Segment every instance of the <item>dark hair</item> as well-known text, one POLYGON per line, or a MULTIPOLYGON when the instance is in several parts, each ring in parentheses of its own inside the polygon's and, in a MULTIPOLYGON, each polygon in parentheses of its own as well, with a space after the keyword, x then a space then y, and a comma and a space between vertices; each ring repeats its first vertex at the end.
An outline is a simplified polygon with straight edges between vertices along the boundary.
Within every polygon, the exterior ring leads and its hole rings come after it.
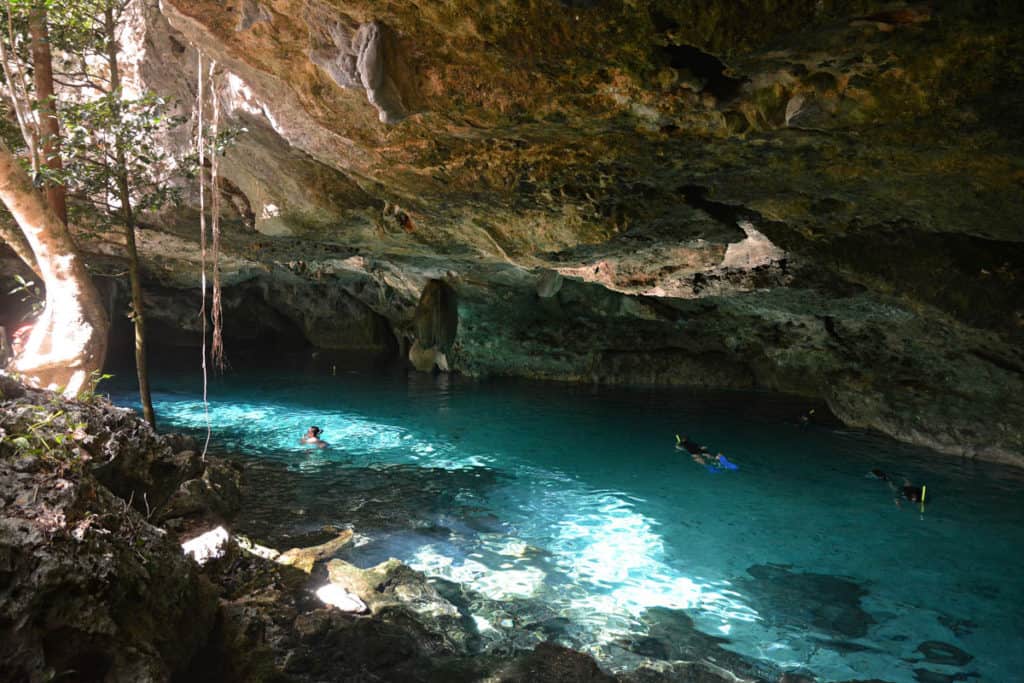
POLYGON ((310 429, 314 434, 314 436, 318 437, 322 431, 318 426, 311 426, 310 429))

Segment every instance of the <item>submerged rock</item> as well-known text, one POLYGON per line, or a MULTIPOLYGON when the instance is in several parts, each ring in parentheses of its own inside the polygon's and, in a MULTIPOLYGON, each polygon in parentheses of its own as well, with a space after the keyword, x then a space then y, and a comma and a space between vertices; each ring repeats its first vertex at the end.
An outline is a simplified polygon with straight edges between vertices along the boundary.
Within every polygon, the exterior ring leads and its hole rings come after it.
POLYGON ((918 683, 956 683, 973 679, 980 679, 980 675, 976 673, 965 673, 961 672, 952 674, 936 672, 920 668, 913 669, 915 681, 918 683))
POLYGON ((958 666, 963 666, 970 662, 974 657, 970 654, 955 646, 950 644, 938 641, 923 641, 916 649, 924 658, 929 663, 936 664, 958 666))
POLYGON ((564 647, 549 643, 543 643, 499 673, 497 677, 499 681, 531 681, 539 683, 556 683, 564 681, 571 681, 575 683, 613 683, 616 678, 601 671, 592 658, 564 647))
POLYGON ((862 608, 861 601, 868 591, 848 578, 807 572, 794 572, 787 567, 775 565, 754 565, 747 570, 750 576, 737 579, 737 583, 751 599, 753 605, 771 624, 804 632, 813 630, 833 636, 838 640, 856 639, 867 635, 868 629, 876 620, 862 608))
MULTIPOLYGON (((665 662, 657 664, 656 669, 676 675, 688 671, 700 681, 699 675, 706 675, 706 680, 715 681, 726 675, 749 679, 761 679, 765 673, 775 676, 778 672, 759 663, 737 654, 722 646, 731 642, 726 638, 709 635, 697 629, 692 619, 684 610, 656 607, 646 610, 643 619, 648 628, 648 637, 627 642, 622 645, 636 654, 665 662), (685 662, 685 666, 678 663, 685 662)), ((651 676, 655 665, 650 664, 645 675, 651 676)))

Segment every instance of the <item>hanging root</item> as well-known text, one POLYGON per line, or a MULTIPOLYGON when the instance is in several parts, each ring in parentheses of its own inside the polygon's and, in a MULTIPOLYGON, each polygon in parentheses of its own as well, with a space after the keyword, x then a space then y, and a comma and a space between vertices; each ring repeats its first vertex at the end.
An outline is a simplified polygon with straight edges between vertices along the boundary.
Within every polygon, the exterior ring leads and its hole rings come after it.
POLYGON ((215 78, 216 62, 211 60, 208 81, 212 106, 211 141, 211 211, 213 279, 211 317, 213 328, 211 348, 211 358, 216 369, 222 372, 225 366, 222 332, 223 323, 219 259, 220 253, 220 206, 218 134, 220 111, 215 78))
POLYGON ((202 62, 202 53, 199 51, 197 58, 198 62, 197 77, 197 116, 198 120, 197 135, 199 184, 201 268, 201 305, 200 314, 202 329, 201 354, 201 363, 203 374, 203 404, 207 431, 201 458, 205 460, 212 433, 209 415, 207 366, 206 357, 206 319, 206 237, 205 188, 205 149, 206 145, 203 124, 204 92, 204 84, 202 62))

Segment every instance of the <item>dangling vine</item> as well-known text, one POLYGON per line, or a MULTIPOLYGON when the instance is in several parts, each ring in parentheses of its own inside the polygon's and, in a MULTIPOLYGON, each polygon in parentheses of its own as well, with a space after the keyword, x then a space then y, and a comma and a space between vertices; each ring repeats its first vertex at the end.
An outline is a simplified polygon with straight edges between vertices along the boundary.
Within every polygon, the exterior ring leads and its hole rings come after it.
POLYGON ((204 80, 203 59, 201 51, 198 55, 197 76, 197 139, 199 191, 201 271, 201 306, 200 310, 202 338, 203 401, 207 432, 202 455, 204 459, 210 442, 212 430, 209 416, 207 346, 207 283, 206 158, 207 147, 210 152, 210 204, 212 285, 210 317, 213 327, 210 348, 210 357, 216 369, 223 371, 225 365, 222 332, 223 318, 219 259, 221 242, 220 218, 219 165, 219 146, 220 106, 216 86, 216 60, 209 60, 208 71, 204 80), (210 135, 206 135, 203 118, 207 89, 210 97, 212 115, 210 135))
POLYGON ((208 80, 212 104, 211 143, 211 211, 213 280, 211 317, 213 328, 211 348, 211 358, 216 369, 223 372, 225 365, 222 335, 222 308, 219 260, 220 250, 220 203, 219 180, 219 128, 220 110, 215 78, 216 61, 211 61, 208 80))
POLYGON ((203 402, 206 427, 206 435, 201 458, 205 460, 212 432, 209 414, 208 391, 208 379, 206 355, 206 247, 205 176, 205 138, 203 126, 204 90, 203 57, 199 51, 197 57, 197 133, 196 137, 198 158, 200 225, 201 271, 201 306, 200 311, 202 339, 201 344, 201 364, 203 375, 203 402))

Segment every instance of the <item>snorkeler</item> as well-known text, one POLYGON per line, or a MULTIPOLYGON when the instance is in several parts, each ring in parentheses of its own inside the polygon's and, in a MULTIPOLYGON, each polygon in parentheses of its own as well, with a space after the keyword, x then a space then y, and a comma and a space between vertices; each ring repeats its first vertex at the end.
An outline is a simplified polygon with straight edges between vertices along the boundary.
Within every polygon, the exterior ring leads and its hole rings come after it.
POLYGON ((878 468, 872 468, 865 476, 865 478, 871 478, 880 480, 885 481, 890 481, 889 475, 884 471, 878 468))
POLYGON ((815 410, 812 408, 806 413, 800 416, 799 420, 798 425, 801 429, 806 429, 810 425, 815 414, 815 410))
POLYGON ((912 486, 908 480, 904 480, 904 484, 900 490, 901 495, 908 501, 916 503, 923 503, 926 495, 926 486, 912 486))
POLYGON ((699 444, 691 440, 686 436, 681 437, 677 433, 676 438, 676 450, 689 452, 692 460, 696 463, 704 466, 711 471, 715 471, 724 469, 731 470, 738 470, 739 466, 731 462, 720 452, 713 456, 709 452, 707 447, 699 444))
POLYGON ((922 503, 922 508, 926 498, 926 485, 917 486, 912 484, 908 479, 904 478, 902 487, 897 487, 890 475, 881 469, 873 468, 864 477, 885 481, 891 491, 894 495, 894 502, 899 508, 901 504, 901 498, 913 503, 922 503))
POLYGON ((310 445, 314 445, 320 448, 326 448, 329 444, 319 438, 322 431, 318 426, 311 426, 300 440, 300 444, 310 445))

